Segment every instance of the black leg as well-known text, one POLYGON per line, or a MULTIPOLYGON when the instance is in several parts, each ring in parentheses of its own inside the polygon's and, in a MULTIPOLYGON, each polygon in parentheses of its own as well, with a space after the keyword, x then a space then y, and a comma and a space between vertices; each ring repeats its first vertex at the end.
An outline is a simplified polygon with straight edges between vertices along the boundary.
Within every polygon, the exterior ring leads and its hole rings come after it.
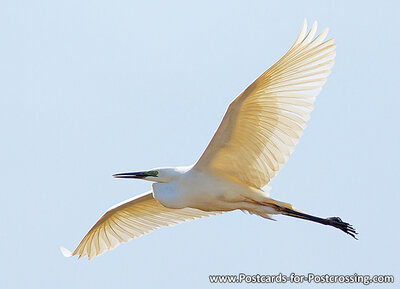
POLYGON ((348 223, 344 222, 338 217, 321 218, 303 213, 298 211, 286 208, 278 207, 277 208, 281 213, 285 215, 294 217, 311 221, 320 223, 325 225, 329 225, 339 229, 348 234, 354 238, 357 239, 355 235, 358 234, 352 226, 348 223))

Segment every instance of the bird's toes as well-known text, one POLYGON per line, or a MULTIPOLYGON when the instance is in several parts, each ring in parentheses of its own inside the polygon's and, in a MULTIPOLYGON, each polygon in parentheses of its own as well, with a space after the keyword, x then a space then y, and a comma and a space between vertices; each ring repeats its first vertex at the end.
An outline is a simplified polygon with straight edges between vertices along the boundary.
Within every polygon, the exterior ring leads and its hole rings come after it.
POLYGON ((357 239, 355 235, 357 235, 358 234, 354 228, 353 227, 353 226, 348 223, 342 221, 341 218, 337 217, 328 217, 330 218, 325 218, 329 221, 329 225, 331 225, 339 229, 348 234, 354 238, 357 239))

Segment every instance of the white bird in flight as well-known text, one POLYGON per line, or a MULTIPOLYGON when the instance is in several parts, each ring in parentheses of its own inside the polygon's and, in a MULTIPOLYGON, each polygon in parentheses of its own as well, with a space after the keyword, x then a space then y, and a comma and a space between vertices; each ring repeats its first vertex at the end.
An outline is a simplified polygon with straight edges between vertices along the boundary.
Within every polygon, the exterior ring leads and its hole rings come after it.
POLYGON ((269 186, 262 190, 278 172, 288 159, 300 137, 313 107, 312 103, 324 84, 334 63, 335 51, 334 39, 324 41, 329 29, 324 30, 316 37, 317 24, 315 21, 307 34, 307 23, 305 19, 295 42, 285 55, 260 76, 237 97, 229 106, 222 121, 208 146, 195 165, 184 167, 157 168, 146 171, 114 174, 114 178, 131 178, 152 181, 152 191, 143 194, 111 207, 92 227, 73 252, 61 247, 62 253, 66 256, 79 255, 79 258, 87 255, 89 260, 133 238, 137 238, 158 228, 177 224, 182 222, 235 210, 243 210, 270 220, 273 214, 281 214, 329 225, 339 229, 355 238, 356 232, 351 225, 337 217, 321 218, 306 214, 293 208, 291 204, 275 200, 269 197, 269 186))

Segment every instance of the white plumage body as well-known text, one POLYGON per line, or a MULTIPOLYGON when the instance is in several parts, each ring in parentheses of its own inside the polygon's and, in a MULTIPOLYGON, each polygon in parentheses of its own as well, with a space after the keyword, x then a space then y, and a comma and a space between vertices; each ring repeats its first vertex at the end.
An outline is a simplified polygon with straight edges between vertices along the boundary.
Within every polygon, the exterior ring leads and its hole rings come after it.
POLYGON ((229 211, 239 209, 248 211, 254 213, 264 211, 263 215, 275 213, 274 209, 261 205, 257 205, 257 203, 265 202, 273 202, 273 200, 268 198, 268 194, 260 189, 256 189, 240 183, 227 176, 222 175, 210 174, 207 172, 191 168, 182 172, 181 176, 167 183, 153 183, 153 197, 163 205, 169 208, 179 209, 187 207, 199 209, 205 211, 229 211))

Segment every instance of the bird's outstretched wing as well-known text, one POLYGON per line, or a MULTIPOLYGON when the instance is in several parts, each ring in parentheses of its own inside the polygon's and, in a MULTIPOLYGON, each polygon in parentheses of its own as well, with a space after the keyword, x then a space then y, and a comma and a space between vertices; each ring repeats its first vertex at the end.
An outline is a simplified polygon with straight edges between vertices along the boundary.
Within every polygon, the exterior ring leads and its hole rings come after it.
POLYGON ((293 45, 283 57, 260 76, 231 103, 217 131, 201 157, 195 165, 195 169, 206 170, 235 178, 241 182, 259 188, 265 186, 277 173, 289 157, 302 133, 313 107, 312 103, 324 84, 334 63, 335 51, 334 38, 324 42, 329 29, 323 30, 321 34, 314 38, 317 28, 316 21, 307 34, 307 23, 305 19, 300 33, 293 45))
POLYGON ((165 207, 153 198, 152 192, 148 192, 111 207, 96 223, 85 236, 75 250, 71 254, 66 248, 61 248, 64 255, 68 257, 75 255, 79 255, 79 259, 87 254, 89 260, 96 256, 100 255, 109 250, 113 249, 121 243, 129 241, 130 239, 139 237, 163 226, 169 226, 199 218, 218 214, 218 212, 206 212, 192 208, 176 209, 171 209, 165 207))

